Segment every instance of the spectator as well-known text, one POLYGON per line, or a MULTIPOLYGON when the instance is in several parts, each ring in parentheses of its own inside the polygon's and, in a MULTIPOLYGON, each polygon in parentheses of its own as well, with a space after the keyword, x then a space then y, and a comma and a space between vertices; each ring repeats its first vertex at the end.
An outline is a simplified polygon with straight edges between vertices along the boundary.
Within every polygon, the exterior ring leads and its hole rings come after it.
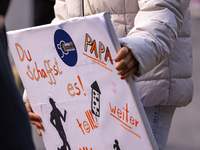
MULTIPOLYGON (((55 7, 55 18, 52 22, 59 22, 64 21, 70 18, 76 17, 109 11, 111 14, 111 18, 116 32, 122 47, 115 59, 117 63, 116 68, 122 80, 134 75, 137 90, 142 102, 154 135, 160 150, 164 150, 166 145, 172 118, 176 108, 188 105, 191 102, 193 94, 192 67, 192 49, 190 37, 190 13, 189 6, 190 0, 181 0, 177 1, 173 0, 147 0, 117 0, 119 1, 109 0, 98 1, 92 0, 56 0, 55 7)), ((29 114, 32 123, 36 125, 37 132, 39 130, 38 126, 42 127, 42 123, 35 119, 40 117, 29 110, 29 114)), ((30 104, 26 102, 27 109, 31 110, 30 104)))

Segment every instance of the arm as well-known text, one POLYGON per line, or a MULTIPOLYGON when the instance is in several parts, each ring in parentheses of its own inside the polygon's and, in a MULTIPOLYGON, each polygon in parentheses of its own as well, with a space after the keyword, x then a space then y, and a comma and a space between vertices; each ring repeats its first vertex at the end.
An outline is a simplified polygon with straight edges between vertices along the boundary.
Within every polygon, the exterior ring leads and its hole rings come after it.
POLYGON ((67 16, 67 10, 65 0, 56 0, 55 3, 54 7, 55 17, 53 21, 52 22, 52 23, 56 22, 60 22, 64 21, 68 19, 66 16, 67 16))
POLYGON ((184 15, 189 5, 189 0, 173 1, 175 0, 150 0, 148 1, 142 0, 138 1, 140 9, 136 16, 135 21, 135 26, 129 33, 126 37, 120 39, 120 43, 125 46, 132 50, 132 53, 136 59, 139 63, 139 71, 134 74, 139 76, 144 74, 151 70, 156 66, 169 55, 181 31, 182 25, 184 19, 184 15))
POLYGON ((62 118, 65 123, 66 117, 66 112, 67 114, 66 110, 64 110, 64 114, 63 118, 62 118))
POLYGON ((66 113, 67 113, 65 109, 64 112, 64 117, 62 114, 60 111, 61 110, 58 110, 59 114, 59 115, 65 123, 66 117, 66 113))

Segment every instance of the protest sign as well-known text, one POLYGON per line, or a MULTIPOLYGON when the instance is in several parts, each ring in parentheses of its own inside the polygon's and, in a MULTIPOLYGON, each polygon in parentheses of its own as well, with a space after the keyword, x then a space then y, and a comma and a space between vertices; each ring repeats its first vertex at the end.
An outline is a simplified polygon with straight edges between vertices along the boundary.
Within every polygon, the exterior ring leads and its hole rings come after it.
MULTIPOLYGON (((144 150, 157 149, 156 145, 143 111, 140 102, 136 100, 137 94, 134 88, 134 83, 130 86, 125 80, 121 80, 115 69, 116 62, 114 60, 117 53, 115 49, 119 49, 119 44, 110 20, 108 12, 96 15, 69 20, 59 24, 39 26, 31 28, 8 32, 8 36, 9 46, 23 83, 28 95, 32 107, 35 113, 41 116, 44 128, 42 131, 43 138, 46 149, 51 150, 87 150, 115 150, 140 149, 144 150)), ((131 78, 127 82, 133 82, 131 78)))

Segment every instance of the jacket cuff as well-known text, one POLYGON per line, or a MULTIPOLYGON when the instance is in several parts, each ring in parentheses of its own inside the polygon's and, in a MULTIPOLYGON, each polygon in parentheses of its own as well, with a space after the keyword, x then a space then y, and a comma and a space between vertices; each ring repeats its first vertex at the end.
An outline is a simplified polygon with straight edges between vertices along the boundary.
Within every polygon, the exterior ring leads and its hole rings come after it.
POLYGON ((27 94, 26 90, 24 90, 23 95, 23 102, 25 103, 29 103, 28 95, 27 94))
POLYGON ((145 43, 142 47, 141 45, 142 41, 139 37, 127 36, 129 37, 120 38, 119 41, 121 45, 129 48, 132 52, 132 53, 137 61, 139 62, 139 66, 138 70, 134 75, 134 76, 139 77, 144 74, 151 70, 154 66, 150 63, 149 63, 147 59, 149 59, 148 56, 144 56, 146 55, 143 50, 145 46, 145 43))

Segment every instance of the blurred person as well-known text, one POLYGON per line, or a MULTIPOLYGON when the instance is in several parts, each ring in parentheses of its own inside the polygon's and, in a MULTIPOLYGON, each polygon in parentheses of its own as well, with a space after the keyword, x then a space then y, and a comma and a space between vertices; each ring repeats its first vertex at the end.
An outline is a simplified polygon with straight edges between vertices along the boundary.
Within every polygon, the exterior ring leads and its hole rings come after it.
MULTIPOLYGON (((121 79, 126 79, 131 76, 135 79, 135 85, 142 102, 145 111, 157 143, 160 150, 164 150, 166 145, 172 119, 176 108, 186 106, 191 102, 193 95, 192 66, 192 49, 190 35, 191 26, 189 4, 191 0, 181 0, 177 1, 173 0, 116 0, 104 0, 100 1, 94 0, 57 0, 54 7, 55 13, 55 18, 52 22, 61 22, 74 17, 81 17, 106 11, 110 12, 112 22, 122 47, 118 53, 115 59, 117 63, 115 67, 121 79)), ((24 96, 25 105, 28 111, 31 123, 35 125, 39 135, 41 135, 40 129, 43 128, 42 124, 39 120, 42 118, 32 111, 26 92, 25 91, 24 96)))
POLYGON ((190 6, 191 10, 191 13, 192 17, 196 18, 200 18, 200 0, 191 0, 190 6))
MULTIPOLYGON (((55 0, 34 0, 34 10, 33 15, 34 21, 33 19, 34 25, 35 26, 37 26, 51 23, 51 22, 55 16, 54 14, 54 10, 53 7, 55 3, 55 0)), ((12 69, 14 76, 16 84, 20 91, 20 93, 23 93, 24 88, 20 77, 17 69, 15 65, 12 65, 12 69)))
POLYGON ((51 22, 55 16, 54 14, 54 10, 53 7, 55 3, 55 0, 34 0, 34 25, 36 26, 46 24, 52 23, 51 22))
MULTIPOLYGON (((34 0, 34 14, 33 12, 34 18, 33 16, 34 20, 34 26, 37 26, 51 23, 52 19, 55 17, 54 12, 53 5, 54 7, 55 1, 56 0, 34 0)), ((17 69, 15 65, 12 65, 12 71, 14 75, 15 81, 20 91, 20 93, 23 93, 24 88, 20 77, 17 69)))
POLYGON ((12 71, 8 57, 8 52, 6 32, 5 25, 5 17, 9 4, 10 0, 0 0, 0 98, 1 102, 0 107, 0 113, 2 117, 2 120, 0 124, 0 150, 35 150, 34 145, 32 139, 31 129, 27 112, 22 100, 22 98, 15 83, 14 77, 12 73, 12 71))

